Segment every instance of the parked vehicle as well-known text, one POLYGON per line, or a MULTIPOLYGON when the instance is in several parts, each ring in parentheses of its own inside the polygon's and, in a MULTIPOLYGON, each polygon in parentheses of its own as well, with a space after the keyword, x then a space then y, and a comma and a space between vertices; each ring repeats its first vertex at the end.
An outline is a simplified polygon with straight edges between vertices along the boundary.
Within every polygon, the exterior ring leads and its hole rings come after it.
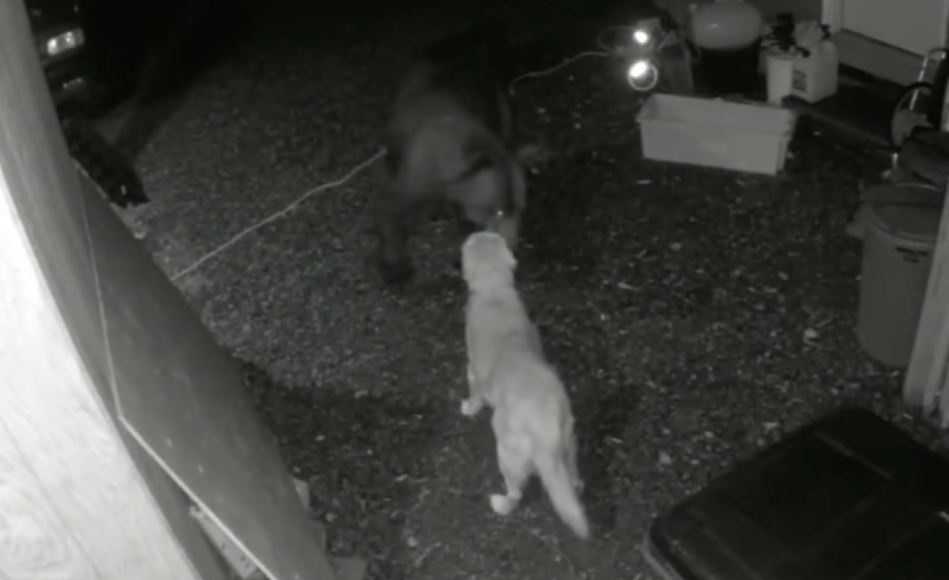
POLYGON ((90 99, 95 92, 94 61, 86 43, 86 31, 83 12, 77 0, 24 0, 37 46, 40 58, 55 104, 59 107, 68 102, 84 102, 90 99))
POLYGON ((160 0, 156 2, 131 2, 127 0, 24 0, 45 75, 71 151, 79 166, 96 181, 110 199, 120 205, 131 205, 147 201, 130 163, 150 136, 174 108, 187 86, 219 56, 221 50, 237 37, 242 15, 241 0, 187 0, 160 0), (122 129, 111 143, 98 134, 92 121, 123 103, 128 105, 122 129))
POLYGON ((42 66, 52 98, 58 114, 69 151, 79 169, 95 183, 110 202, 123 207, 145 203, 148 199, 132 164, 120 154, 114 146, 104 139, 87 119, 100 114, 119 102, 134 87, 135 61, 125 57, 121 62, 126 68, 123 74, 115 74, 120 70, 108 64, 110 52, 117 52, 105 42, 110 36, 101 36, 102 29, 90 21, 83 0, 24 0, 42 66))
POLYGON ((174 34, 181 4, 170 0, 157 3, 138 3, 119 0, 24 0, 43 67, 56 107, 66 113, 95 116, 108 110, 132 94, 153 58, 174 34))

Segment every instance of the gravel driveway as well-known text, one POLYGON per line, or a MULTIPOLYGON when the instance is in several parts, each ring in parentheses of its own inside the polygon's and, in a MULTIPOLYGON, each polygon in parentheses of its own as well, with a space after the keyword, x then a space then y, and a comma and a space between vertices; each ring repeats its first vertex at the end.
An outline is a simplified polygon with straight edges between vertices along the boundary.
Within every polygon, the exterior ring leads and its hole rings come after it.
MULTIPOLYGON (((457 412, 464 380, 463 284, 453 266, 462 239, 453 224, 433 224, 414 242, 419 278, 401 293, 384 288, 365 260, 371 246, 367 208, 384 176, 378 162, 338 188, 314 194, 288 214, 255 231, 175 282, 222 344, 245 362, 249 383, 293 470, 312 484, 315 513, 329 524, 334 552, 368 556, 372 578, 557 580, 649 578, 637 547, 653 515, 798 425, 845 404, 866 405, 944 451, 946 439, 904 414, 898 403, 900 377, 872 363, 859 349, 853 333, 860 246, 843 232, 858 195, 857 182, 875 180, 886 157, 828 131, 804 127, 794 142, 786 176, 770 178, 643 161, 634 118, 643 98, 626 88, 618 62, 588 57, 554 74, 519 84, 516 97, 525 133, 545 142, 553 157, 533 178, 519 282, 553 359, 570 387, 578 420, 588 504, 598 537, 587 545, 573 541, 540 494, 505 521, 491 513, 486 495, 501 486, 486 416, 470 422, 457 412)), ((481 10, 438 5, 412 10, 394 8, 374 25, 358 14, 329 26, 326 12, 281 8, 278 1, 267 15, 254 15, 240 45, 197 81, 140 155, 138 163, 153 203, 125 215, 170 277, 319 184, 335 180, 378 151, 379 128, 396 82, 401 48, 462 24, 481 10)), ((544 25, 542 48, 511 56, 525 66, 555 64, 592 40, 595 27, 616 22, 596 14, 550 14, 526 4, 518 25, 527 31, 544 25)))

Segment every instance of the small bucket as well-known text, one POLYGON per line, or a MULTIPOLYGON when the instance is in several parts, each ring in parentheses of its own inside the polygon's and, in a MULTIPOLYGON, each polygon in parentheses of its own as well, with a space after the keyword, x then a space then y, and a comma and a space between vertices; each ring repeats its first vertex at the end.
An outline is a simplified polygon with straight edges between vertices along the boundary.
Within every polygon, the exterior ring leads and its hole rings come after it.
POLYGON ((767 84, 767 99, 770 104, 781 105, 784 98, 790 95, 793 89, 794 69, 794 57, 787 53, 768 51, 765 55, 765 65, 767 84))

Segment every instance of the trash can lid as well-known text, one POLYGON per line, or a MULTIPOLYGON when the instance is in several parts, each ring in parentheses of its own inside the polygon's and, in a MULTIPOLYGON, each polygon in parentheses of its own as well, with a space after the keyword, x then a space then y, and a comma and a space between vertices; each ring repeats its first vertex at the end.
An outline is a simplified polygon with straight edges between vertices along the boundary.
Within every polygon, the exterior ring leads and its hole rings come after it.
POLYGON ((866 208, 865 219, 877 229, 883 230, 895 237, 926 243, 934 243, 938 235, 942 209, 946 195, 941 189, 923 184, 908 184, 885 184, 868 189, 863 196, 866 208))

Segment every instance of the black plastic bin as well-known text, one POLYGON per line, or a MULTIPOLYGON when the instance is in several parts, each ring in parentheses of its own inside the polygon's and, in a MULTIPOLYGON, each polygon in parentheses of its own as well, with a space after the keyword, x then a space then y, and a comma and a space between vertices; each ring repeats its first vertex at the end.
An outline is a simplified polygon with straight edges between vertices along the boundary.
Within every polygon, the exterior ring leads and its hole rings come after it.
POLYGON ((949 462, 916 443, 884 421, 865 411, 847 408, 806 427, 710 484, 707 488, 660 516, 654 523, 644 543, 644 555, 662 578, 679 580, 943 580, 949 577, 949 562, 945 555, 949 542, 949 462))
POLYGON ((759 90, 759 64, 761 44, 759 40, 744 48, 731 50, 720 50, 698 49, 699 58, 696 64, 696 72, 702 92, 714 94, 750 94, 759 90))

